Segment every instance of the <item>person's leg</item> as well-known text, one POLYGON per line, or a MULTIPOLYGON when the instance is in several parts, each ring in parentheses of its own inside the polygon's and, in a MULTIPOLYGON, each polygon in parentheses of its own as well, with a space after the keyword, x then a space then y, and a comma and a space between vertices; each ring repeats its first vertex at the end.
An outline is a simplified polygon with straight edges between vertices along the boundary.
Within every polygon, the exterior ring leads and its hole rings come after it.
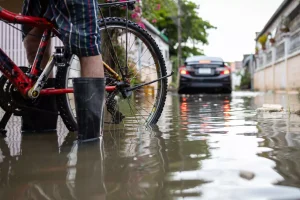
MULTIPOLYGON (((43 29, 35 28, 29 27, 31 26, 22 25, 22 31, 26 34, 23 38, 23 43, 26 51, 28 63, 32 66, 34 61, 44 30, 43 29)), ((49 0, 24 0, 22 11, 23 16, 24 15, 38 17, 43 17, 43 16, 47 9, 49 4, 49 0)), ((45 68, 47 63, 50 58, 51 54, 51 40, 50 40, 44 54, 41 64, 40 68, 43 69, 45 68)), ((51 76, 52 78, 52 73, 51 76)))
POLYGON ((81 78, 73 78, 74 96, 75 100, 76 116, 78 127, 78 136, 79 140, 84 141, 98 139, 102 132, 103 128, 103 116, 105 92, 105 81, 100 46, 100 31, 97 20, 98 18, 98 4, 97 0, 70 0, 66 1, 56 0, 50 0, 52 5, 50 10, 46 13, 46 17, 55 20, 61 33, 61 39, 64 44, 66 52, 77 55, 79 57, 81 66, 81 78))
POLYGON ((97 56, 84 57, 80 57, 80 63, 82 67, 81 70, 81 76, 84 77, 94 77, 103 78, 104 76, 104 71, 103 67, 102 56, 100 55, 95 55, 97 56))
MULTIPOLYGON (((43 16, 44 17, 54 22, 61 33, 61 39, 64 43, 65 51, 76 55, 80 58, 82 77, 73 79, 74 93, 78 127, 79 140, 88 140, 98 138, 103 128, 103 122, 102 117, 103 113, 105 89, 105 82, 100 47, 100 32, 97 20, 98 18, 98 4, 97 0, 69 0, 65 1, 57 0, 49 0, 48 8, 43 16)), ((33 9, 32 12, 39 9, 33 9)))
POLYGON ((96 0, 85 0, 81 1, 77 0, 72 0, 72 2, 67 3, 68 10, 74 12, 70 12, 70 17, 73 29, 70 31, 66 30, 68 38, 64 40, 67 45, 65 46, 69 47, 69 51, 75 54, 80 58, 81 68, 81 78, 76 78, 73 80, 76 114, 77 114, 78 134, 79 140, 86 141, 98 139, 103 130, 103 119, 105 95, 105 82, 103 66, 100 48, 100 32, 97 20, 98 9, 96 0))
POLYGON ((98 139, 103 130, 103 116, 104 98, 105 94, 104 92, 105 84, 103 64, 101 55, 95 55, 97 56, 80 57, 81 71, 81 78, 73 79, 74 91, 75 102, 77 118, 78 128, 78 136, 81 141, 86 141, 98 139))
MULTIPOLYGON (((33 28, 26 36, 23 41, 26 52, 28 63, 31 65, 33 65, 34 60, 36 56, 37 51, 40 43, 43 32, 43 30, 37 28, 33 28)), ((51 54, 51 39, 45 51, 41 65, 41 69, 44 69, 47 63, 50 58, 51 54)))

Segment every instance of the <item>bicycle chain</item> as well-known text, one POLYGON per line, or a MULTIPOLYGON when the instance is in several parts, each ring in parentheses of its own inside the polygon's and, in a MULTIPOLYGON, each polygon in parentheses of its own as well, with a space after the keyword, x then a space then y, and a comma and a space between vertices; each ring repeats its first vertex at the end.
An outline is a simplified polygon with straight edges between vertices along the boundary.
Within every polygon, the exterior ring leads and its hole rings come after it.
MULTIPOLYGON (((14 114, 16 116, 21 116, 30 111, 36 111, 43 112, 51 114, 56 114, 55 112, 47 111, 49 110, 39 109, 35 107, 38 103, 39 102, 39 98, 35 100, 27 100, 22 97, 20 93, 16 90, 15 89, 11 82, 3 75, 0 78, 0 107, 6 112, 10 112, 14 114)), ((27 72, 29 68, 25 67, 20 67, 21 70, 25 73, 27 72)))
MULTIPOLYGON (((14 114, 19 116, 23 114, 23 110, 18 106, 16 105, 12 95, 13 86, 11 82, 3 75, 0 78, 0 97, 1 95, 0 102, 0 106, 4 111, 13 113, 14 114)), ((24 72, 26 72, 28 68, 22 67, 19 68, 24 72)))

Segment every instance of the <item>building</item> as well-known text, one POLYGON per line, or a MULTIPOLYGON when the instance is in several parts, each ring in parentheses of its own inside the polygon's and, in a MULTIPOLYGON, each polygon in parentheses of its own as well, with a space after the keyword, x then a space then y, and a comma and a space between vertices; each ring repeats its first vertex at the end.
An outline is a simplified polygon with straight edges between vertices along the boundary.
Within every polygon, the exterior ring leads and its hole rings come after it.
POLYGON ((272 90, 295 91, 300 88, 300 12, 299 14, 300 6, 300 2, 295 0, 284 0, 280 6, 269 20, 261 32, 257 33, 256 38, 256 52, 254 66, 253 84, 254 89, 262 91, 272 90))
POLYGON ((227 67, 230 67, 231 71, 231 77, 232 89, 234 90, 238 88, 239 88, 241 81, 240 70, 241 72, 242 66, 242 62, 240 61, 236 61, 234 62, 228 62, 229 66, 227 67))
POLYGON ((242 62, 240 61, 236 61, 234 62, 230 62, 230 67, 232 72, 234 72, 238 71, 242 69, 242 62))
POLYGON ((248 89, 254 90, 254 76, 256 63, 256 59, 255 55, 251 54, 246 54, 248 55, 244 55, 243 64, 243 71, 250 74, 250 88, 248 89))

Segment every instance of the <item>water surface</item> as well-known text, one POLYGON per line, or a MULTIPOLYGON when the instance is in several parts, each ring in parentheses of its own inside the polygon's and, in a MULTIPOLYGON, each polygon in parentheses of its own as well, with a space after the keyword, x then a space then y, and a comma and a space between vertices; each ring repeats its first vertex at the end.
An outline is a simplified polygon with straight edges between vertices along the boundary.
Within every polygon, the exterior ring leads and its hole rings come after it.
POLYGON ((129 125, 126 129, 117 129, 111 126, 106 126, 105 136, 99 141, 87 144, 77 144, 75 135, 69 134, 66 128, 60 122, 57 133, 21 136, 19 129, 19 118, 15 117, 10 121, 8 137, 0 139, 0 199, 66 200, 81 199, 109 199, 113 200, 126 199, 273 199, 300 199, 300 117, 293 115, 257 115, 255 109, 265 103, 279 103, 288 108, 294 108, 300 105, 297 95, 246 93, 236 92, 231 95, 185 95, 169 94, 164 112, 157 126, 145 128, 135 128, 129 125))

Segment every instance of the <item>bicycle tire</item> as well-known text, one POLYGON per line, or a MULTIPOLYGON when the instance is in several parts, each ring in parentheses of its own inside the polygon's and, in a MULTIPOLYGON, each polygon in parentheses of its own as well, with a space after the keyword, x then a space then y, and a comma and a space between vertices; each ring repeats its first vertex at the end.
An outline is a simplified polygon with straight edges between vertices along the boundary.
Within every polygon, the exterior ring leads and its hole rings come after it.
MULTIPOLYGON (((101 30, 105 29, 105 23, 107 28, 117 26, 115 27, 120 27, 127 28, 138 33, 143 37, 155 55, 158 63, 160 72, 162 77, 167 75, 167 72, 164 58, 157 44, 150 34, 145 30, 135 23, 127 20, 122 18, 113 17, 109 18, 106 18, 99 20, 99 25, 101 30)), ((76 131, 77 123, 69 104, 68 99, 68 94, 57 95, 57 102, 60 115, 64 123, 70 132, 76 131)), ((167 92, 167 79, 162 79, 160 82, 160 94, 159 98, 156 98, 155 106, 155 110, 151 117, 147 122, 147 124, 156 124, 158 121, 162 113, 165 104, 167 92)), ((56 88, 59 89, 67 88, 68 70, 69 66, 67 67, 58 67, 56 75, 56 88)))

